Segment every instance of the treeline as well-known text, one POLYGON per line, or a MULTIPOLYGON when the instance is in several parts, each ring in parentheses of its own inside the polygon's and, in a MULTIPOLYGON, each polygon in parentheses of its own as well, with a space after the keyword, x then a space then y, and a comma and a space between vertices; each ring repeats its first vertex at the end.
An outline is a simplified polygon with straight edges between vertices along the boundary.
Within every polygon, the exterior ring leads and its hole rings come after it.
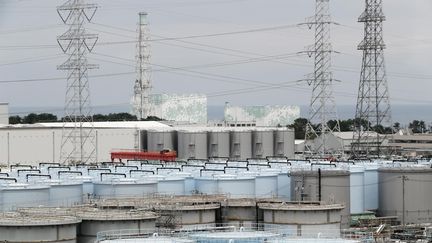
MULTIPOLYGON (((304 139, 306 132, 306 126, 308 122, 308 119, 303 118, 299 118, 294 121, 294 123, 288 127, 295 129, 295 135, 296 139, 304 139)), ((413 120, 408 127, 413 133, 429 133, 432 131, 431 126, 428 127, 424 121, 420 120, 413 120)), ((372 129, 370 130, 383 134, 390 134, 398 131, 402 128, 400 122, 395 122, 392 127, 373 126, 369 125, 372 129)), ((339 120, 339 124, 340 126, 341 132, 347 132, 354 131, 355 125, 356 120, 352 119, 345 120, 339 120)), ((332 128, 336 126, 337 120, 331 120, 326 124, 332 128)), ((363 127, 368 127, 368 122, 366 121, 359 121, 363 127)), ((319 126, 315 125, 313 126, 316 128, 319 126)))
MULTIPOLYGON (((17 115, 9 117, 9 124, 30 124, 41 123, 60 122, 64 121, 64 117, 59 119, 56 115, 48 113, 42 113, 38 114, 34 113, 31 113, 27 115, 22 117, 17 115)), ((111 113, 106 115, 102 114, 96 114, 92 116, 93 121, 97 122, 116 121, 138 121, 137 117, 128 113, 111 113)), ((164 120, 157 117, 151 116, 145 119, 142 119, 142 121, 161 121, 164 120)))

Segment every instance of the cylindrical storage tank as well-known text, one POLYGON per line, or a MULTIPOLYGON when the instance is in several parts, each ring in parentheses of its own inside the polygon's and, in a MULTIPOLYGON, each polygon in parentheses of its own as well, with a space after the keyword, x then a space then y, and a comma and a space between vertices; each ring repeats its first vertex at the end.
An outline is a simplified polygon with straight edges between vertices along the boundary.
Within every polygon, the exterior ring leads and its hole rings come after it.
POLYGON ((378 214, 381 216, 397 216, 402 224, 411 224, 430 223, 432 219, 432 169, 428 167, 421 168, 381 168, 378 170, 379 176, 379 205, 378 214))
POLYGON ((243 160, 247 159, 252 157, 252 131, 248 130, 235 130, 230 132, 230 158, 234 159, 243 160))
POLYGON ((24 215, 17 213, 11 214, 4 214, 0 216, 0 242, 35 243, 33 242, 56 243, 77 243, 77 226, 82 221, 74 217, 66 216, 38 216, 24 215))
POLYGON ((374 166, 372 167, 366 167, 364 173, 364 183, 365 181, 364 190, 365 203, 364 206, 365 210, 377 211, 379 205, 378 198, 379 194, 378 193, 378 189, 379 185, 378 180, 378 167, 374 166))
POLYGON ((158 184, 156 180, 140 181, 133 179, 126 180, 122 180, 101 182, 94 182, 94 193, 96 197, 122 197, 143 196, 153 194, 157 192, 158 184))
MULTIPOLYGON (((262 217, 258 208, 259 201, 255 199, 251 198, 246 198, 232 199, 230 198, 221 202, 221 220, 223 224, 227 224, 239 227, 251 227, 256 226, 257 223, 262 221, 262 217)), ((265 199, 265 201, 272 201, 272 199, 265 199)))
POLYGON ((207 131, 178 131, 177 135, 178 141, 178 158, 183 159, 204 159, 208 158, 207 149, 207 131))
POLYGON ((179 203, 162 205, 156 210, 160 210, 162 216, 158 222, 160 227, 179 227, 182 229, 191 229, 195 228, 200 225, 216 226, 216 218, 217 212, 220 208, 220 204, 208 203, 198 204, 186 203, 185 204, 179 203))
POLYGON ((157 194, 176 195, 185 195, 185 178, 181 177, 161 177, 158 179, 157 194))
POLYGON ((11 211, 21 207, 29 207, 44 206, 48 206, 50 201, 50 187, 45 185, 39 185, 31 186, 27 184, 10 184, 6 185, 0 186, 0 194, 1 196, 0 201, 1 209, 4 211, 11 211))
POLYGON ((196 178, 195 181, 196 190, 198 194, 207 194, 211 195, 218 194, 219 192, 218 184, 218 180, 214 178, 206 177, 198 177, 200 178, 196 178))
POLYGON ((340 170, 314 170, 312 171, 300 170, 298 171, 291 171, 291 197, 293 201, 320 201, 332 204, 335 203, 344 205, 341 222, 342 228, 348 228, 350 224, 350 174, 348 171, 340 170))
POLYGON ((221 175, 217 177, 218 181, 218 193, 221 194, 228 195, 229 198, 251 198, 255 197, 255 177, 240 176, 221 175))
POLYGON ((155 229, 156 221, 159 217, 159 216, 152 212, 136 211, 114 210, 102 210, 94 208, 87 208, 89 209, 77 210, 76 211, 77 216, 82 219, 82 222, 79 229, 78 238, 78 243, 94 243, 97 237, 98 232, 114 230, 123 230, 125 229, 135 231, 141 231, 145 232, 148 230, 155 229))
POLYGON ((365 212, 364 205, 365 198, 364 191, 364 183, 365 185, 364 176, 364 168, 359 166, 355 167, 356 166, 352 166, 349 168, 350 174, 350 210, 351 214, 361 214, 365 212))
POLYGON ((260 129, 253 131, 252 140, 252 157, 257 158, 265 158, 268 156, 273 156, 274 154, 274 131, 272 130, 265 130, 260 129))
POLYGON ((166 149, 178 151, 177 150, 176 135, 175 131, 167 131, 169 130, 164 131, 150 130, 148 131, 147 132, 147 143, 148 151, 160 151, 166 149))
POLYGON ((230 155, 230 135, 229 131, 209 131, 207 137, 208 135, 208 157, 227 157, 227 159, 230 155))
POLYGON ((277 179, 278 177, 278 181, 277 194, 278 198, 290 201, 291 199, 291 178, 289 173, 279 173, 277 179))
POLYGON ((293 129, 279 129, 275 131, 274 138, 275 138, 274 143, 274 155, 277 156, 285 156, 289 158, 294 158, 295 152, 295 134, 293 129))
POLYGON ((58 207, 59 206, 71 206, 83 203, 83 186, 81 183, 65 182, 53 182, 53 180, 50 184, 50 206, 58 207))
POLYGON ((322 238, 333 237, 340 237, 341 219, 341 214, 344 206, 340 204, 322 204, 318 202, 316 203, 283 202, 281 203, 259 203, 258 206, 263 215, 263 223, 270 225, 278 225, 284 228, 287 234, 300 236, 305 235, 314 235, 321 234, 322 238))
POLYGON ((276 174, 261 173, 255 177, 255 196, 258 198, 270 198, 277 197, 278 195, 278 175, 276 174))

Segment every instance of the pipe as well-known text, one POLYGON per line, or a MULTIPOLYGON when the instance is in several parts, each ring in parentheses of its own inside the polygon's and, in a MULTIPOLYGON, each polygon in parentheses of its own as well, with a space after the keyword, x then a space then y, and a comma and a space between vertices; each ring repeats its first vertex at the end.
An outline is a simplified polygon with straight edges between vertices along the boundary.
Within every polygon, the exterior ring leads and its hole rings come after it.
POLYGON ((205 171, 209 171, 220 172, 224 172, 225 175, 225 168, 224 170, 220 169, 201 169, 200 171, 200 175, 202 178, 202 172, 205 171))
POLYGON ((321 168, 318 168, 318 201, 321 202, 322 196, 322 177, 321 168))
POLYGON ((179 170, 177 171, 181 172, 181 169, 176 167, 160 167, 155 169, 157 169, 157 174, 159 174, 159 170, 179 170))
POLYGON ((183 172, 183 168, 186 167, 198 168, 202 168, 205 169, 205 166, 201 165, 183 165, 182 164, 181 169, 183 172))
POLYGON ((50 179, 51 179, 51 175, 37 174, 27 174, 26 177, 26 181, 29 182, 29 177, 46 177, 50 179))
POLYGON ((5 172, 1 172, 3 173, 0 173, 0 176, 4 176, 9 177, 9 174, 5 172))
POLYGON ((19 177, 20 173, 21 172, 38 172, 40 175, 41 171, 42 170, 36 169, 21 169, 23 170, 18 170, 17 173, 19 177))
POLYGON ((254 164, 252 163, 247 165, 249 166, 247 167, 252 166, 258 166, 271 168, 270 164, 254 164))
POLYGON ((126 174, 120 173, 101 173, 100 176, 101 181, 103 181, 103 176, 106 175, 122 175, 125 179, 127 177, 126 174))
POLYGON ((6 177, 8 178, 0 177, 0 180, 9 181, 15 181, 13 182, 17 183, 17 179, 16 178, 12 178, 6 177))
POLYGON ((131 176, 132 176, 132 172, 136 172, 137 173, 139 172, 152 173, 154 176, 155 172, 154 171, 148 170, 131 170, 129 171, 130 175, 131 176))
POLYGON ((82 176, 82 172, 80 171, 58 171, 58 176, 60 179, 61 174, 78 174, 82 176))
POLYGON ((286 162, 282 162, 270 161, 267 163, 272 164, 286 164, 292 166, 292 163, 288 161, 286 162))
POLYGON ((325 163, 312 163, 311 166, 312 169, 314 165, 323 166, 335 166, 333 167, 337 168, 337 165, 336 164, 328 163, 329 164, 325 163))
POLYGON ((88 174, 90 174, 90 171, 101 171, 99 172, 108 171, 110 173, 111 173, 111 169, 107 168, 88 168, 87 171, 88 174))
POLYGON ((119 166, 115 166, 115 172, 117 172, 117 169, 120 168, 131 168, 132 170, 132 168, 136 170, 140 169, 137 167, 139 166, 133 166, 121 165, 117 165, 119 166))
POLYGON ((15 168, 24 168, 33 169, 34 167, 30 165, 21 165, 18 164, 14 165, 10 165, 10 168, 11 170, 15 168))
POLYGON ((50 172, 50 169, 68 169, 70 172, 71 168, 70 167, 64 166, 53 166, 55 167, 51 166, 47 168, 48 172, 50 172))
POLYGON ((247 169, 245 170, 249 171, 249 168, 248 167, 244 167, 230 166, 226 166, 225 165, 224 170, 226 173, 226 169, 247 169))

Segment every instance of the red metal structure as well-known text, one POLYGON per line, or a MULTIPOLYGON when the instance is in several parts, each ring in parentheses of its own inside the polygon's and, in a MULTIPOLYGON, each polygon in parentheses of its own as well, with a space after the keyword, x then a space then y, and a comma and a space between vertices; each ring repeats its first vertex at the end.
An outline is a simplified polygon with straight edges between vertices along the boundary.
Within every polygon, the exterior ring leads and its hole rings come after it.
POLYGON ((165 150, 159 151, 149 151, 129 150, 115 150, 111 152, 111 160, 114 162, 117 158, 121 163, 122 159, 137 160, 154 160, 171 161, 175 161, 177 157, 177 155, 176 151, 165 150))

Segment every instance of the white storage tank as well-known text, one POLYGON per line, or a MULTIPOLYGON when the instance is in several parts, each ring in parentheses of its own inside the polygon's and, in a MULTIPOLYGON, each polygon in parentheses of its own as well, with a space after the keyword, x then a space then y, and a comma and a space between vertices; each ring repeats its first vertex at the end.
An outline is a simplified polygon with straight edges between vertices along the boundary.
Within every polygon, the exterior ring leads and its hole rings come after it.
POLYGON ((243 160, 247 159, 252 157, 252 131, 250 130, 235 130, 230 132, 230 158, 234 159, 243 160))
POLYGON ((417 168, 415 167, 411 168, 381 168, 378 170, 379 176, 379 205, 378 214, 381 216, 397 216, 402 224, 413 224, 430 223, 432 219, 432 169, 428 167, 417 168))
POLYGON ((173 177, 169 176, 165 177, 161 175, 158 179, 158 187, 157 192, 158 194, 175 195, 185 195, 185 186, 186 186, 184 177, 173 177))
POLYGON ((378 209, 379 204, 378 197, 379 199, 378 188, 378 166, 369 166, 365 168, 364 175, 364 180, 365 184, 364 188, 365 204, 364 206, 365 210, 369 210, 374 211, 378 209))
POLYGON ((364 168, 360 166, 350 166, 349 170, 350 172, 350 203, 351 201, 350 208, 351 214, 360 214, 364 213, 365 209, 364 207, 365 203, 365 197, 364 190, 365 182, 364 177, 365 171, 364 173, 364 168))
POLYGON ((280 128, 275 131, 274 138, 275 138, 274 143, 274 155, 277 156, 285 156, 289 158, 294 158, 295 154, 295 134, 293 129, 284 129, 280 128))
POLYGON ((217 176, 218 184, 218 194, 226 195, 231 198, 251 198, 255 197, 255 178, 250 176, 244 175, 221 175, 217 176))
POLYGON ((50 199, 50 187, 45 185, 39 185, 17 184, 8 184, 6 185, 0 185, 0 194, 1 196, 0 201, 1 209, 4 211, 11 211, 21 207, 26 207, 45 206, 49 205, 50 199))
POLYGON ((206 194, 213 195, 218 194, 219 189, 218 188, 218 180, 214 178, 206 177, 200 177, 195 179, 196 190, 198 194, 206 194))
POLYGON ((209 131, 208 134, 208 157, 224 157, 228 158, 230 155, 230 135, 229 131, 225 131, 219 130, 221 131, 209 131))
POLYGON ((83 185, 84 184, 70 181, 69 182, 65 181, 57 181, 51 180, 49 186, 50 184, 50 206, 56 206, 54 207, 63 206, 71 206, 81 204, 83 203, 83 185))
POLYGON ((147 133, 147 145, 148 151, 160 151, 166 149, 173 150, 177 151, 176 135, 175 131, 167 130, 163 131, 153 130, 149 130, 147 133))
POLYGON ((123 179, 119 180, 108 181, 98 182, 94 182, 94 192, 95 196, 100 197, 122 197, 143 196, 153 194, 157 192, 158 184, 156 180, 141 181, 134 179, 123 179))
POLYGON ((178 142, 178 158, 183 159, 204 159, 208 158, 207 149, 208 149, 207 142, 207 131, 188 131, 182 130, 177 132, 178 142))
POLYGON ((265 158, 268 156, 273 156, 274 154, 274 131, 269 129, 259 129, 254 131, 253 130, 252 141, 252 156, 255 158, 265 158))

